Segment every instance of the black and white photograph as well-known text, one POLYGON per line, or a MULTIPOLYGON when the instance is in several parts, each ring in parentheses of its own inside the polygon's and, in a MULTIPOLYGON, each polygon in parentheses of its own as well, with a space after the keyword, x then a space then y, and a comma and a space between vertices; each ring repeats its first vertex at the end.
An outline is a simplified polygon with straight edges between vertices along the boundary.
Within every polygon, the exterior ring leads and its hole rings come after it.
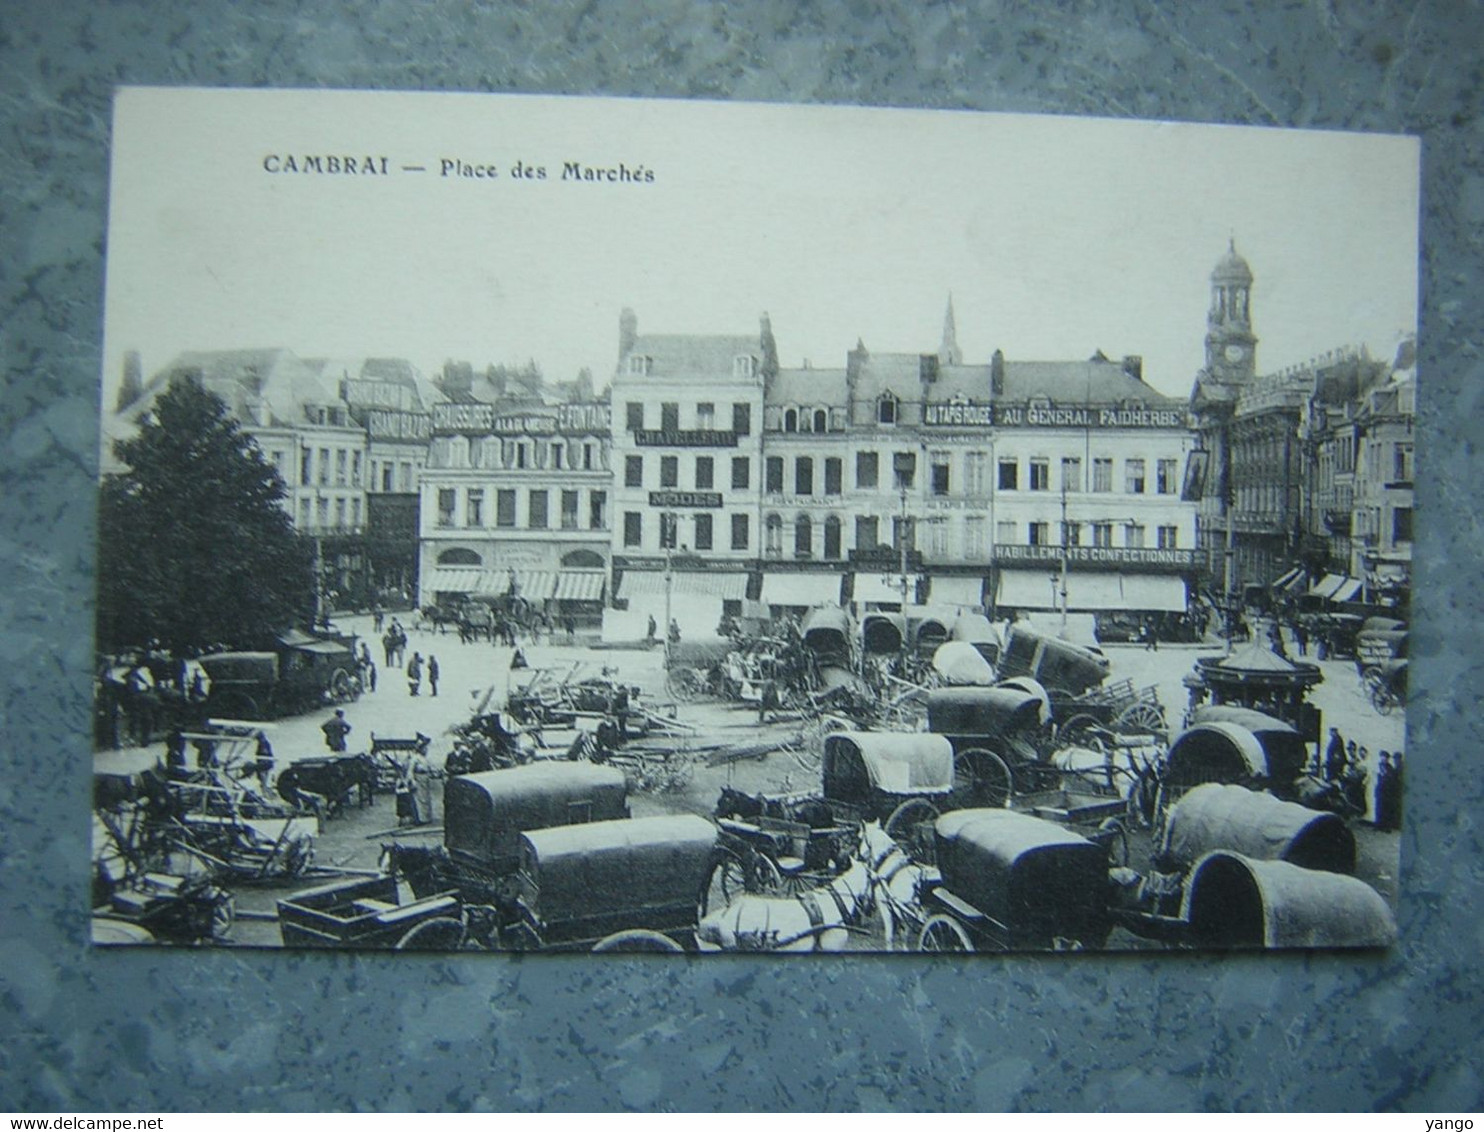
POLYGON ((1386 948, 1397 942, 1412 548, 1420 152, 1415 137, 966 112, 521 96, 128 87, 116 94, 106 255, 91 862, 94 944, 502 952, 810 953, 1386 948))

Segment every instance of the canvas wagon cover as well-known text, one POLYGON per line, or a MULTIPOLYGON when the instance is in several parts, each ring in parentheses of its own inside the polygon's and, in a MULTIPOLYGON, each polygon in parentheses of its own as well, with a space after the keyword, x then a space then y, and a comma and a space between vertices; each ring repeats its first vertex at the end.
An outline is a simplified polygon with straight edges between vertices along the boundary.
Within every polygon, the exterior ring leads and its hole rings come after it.
POLYGON ((931 690, 926 697, 928 729, 932 732, 945 735, 969 735, 990 738, 1031 728, 1038 724, 1041 712, 1041 700, 1023 689, 1000 687, 962 687, 931 690))
POLYGON ((812 651, 832 651, 849 648, 851 629, 850 618, 842 608, 823 606, 811 609, 805 616, 802 627, 802 634, 805 645, 812 651))
POLYGON ((951 640, 938 647, 933 656, 932 663, 934 669, 949 685, 964 686, 989 686, 994 683, 995 673, 991 664, 971 642, 951 640))
POLYGON ((952 893, 1000 922, 1015 933, 1078 935, 1106 917, 1108 853, 1101 847, 1056 823, 1005 809, 973 809, 949 812, 938 819, 935 828, 938 867, 945 887, 952 893))
POLYGON ((1217 851, 1204 856, 1192 869, 1183 900, 1181 917, 1189 924, 1192 941, 1207 946, 1240 947, 1388 947, 1396 941, 1397 929, 1391 909, 1375 889, 1355 877, 1304 868, 1285 861, 1254 860, 1235 853, 1217 851))
POLYGON ((1163 849, 1182 869, 1213 850, 1227 850, 1257 860, 1283 860, 1303 867, 1347 874, 1356 871, 1356 845, 1353 833, 1338 815, 1316 811, 1242 786, 1211 783, 1194 788, 1170 812, 1163 849))
POLYGON ((715 850, 717 829, 710 821, 695 815, 666 815, 533 830, 520 836, 520 859, 525 891, 538 918, 549 924, 595 917, 606 913, 694 906, 715 850))
POLYGON ((583 821, 603 821, 627 817, 627 789, 624 774, 616 768, 581 762, 547 762, 450 778, 445 786, 445 847, 452 853, 463 855, 487 866, 514 865, 519 851, 519 835, 526 830, 573 824, 580 809, 583 821))
POLYGON ((849 802, 859 802, 873 789, 892 794, 940 794, 950 792, 953 784, 953 748, 945 737, 928 733, 840 732, 827 736, 824 754, 823 787, 825 798, 849 802))
POLYGON ((1268 772, 1267 755, 1258 739, 1249 729, 1233 723, 1213 722, 1197 724, 1183 731, 1172 744, 1167 757, 1168 779, 1174 786, 1189 786, 1209 782, 1233 782, 1249 778, 1265 778, 1268 772))

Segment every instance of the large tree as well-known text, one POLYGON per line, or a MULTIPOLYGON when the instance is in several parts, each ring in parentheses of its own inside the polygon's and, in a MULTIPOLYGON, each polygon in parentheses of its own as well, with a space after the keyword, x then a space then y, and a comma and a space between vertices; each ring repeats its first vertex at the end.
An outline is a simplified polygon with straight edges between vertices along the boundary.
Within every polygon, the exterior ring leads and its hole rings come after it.
POLYGON ((100 507, 99 598, 99 647, 109 652, 155 640, 173 651, 211 646, 262 647, 277 633, 304 619, 314 603, 312 547, 294 533, 289 515, 280 505, 285 493, 283 481, 256 444, 227 413, 224 403, 192 377, 176 378, 140 422, 138 435, 115 443, 114 452, 127 471, 105 477, 100 507))

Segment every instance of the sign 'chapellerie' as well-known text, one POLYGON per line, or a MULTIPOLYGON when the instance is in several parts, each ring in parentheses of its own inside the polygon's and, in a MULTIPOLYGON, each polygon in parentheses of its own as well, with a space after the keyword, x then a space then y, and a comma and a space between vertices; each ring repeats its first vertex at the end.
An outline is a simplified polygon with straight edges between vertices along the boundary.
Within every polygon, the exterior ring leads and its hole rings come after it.
POLYGON ((96 687, 91 916, 100 942, 346 949, 530 951, 715 953, 888 952, 1060 951, 1384 947, 1395 938, 1406 631, 1358 630, 1366 615, 1406 616, 1415 376, 1394 335, 1416 326, 1419 147, 1413 138, 1007 115, 735 103, 323 91, 124 88, 116 98, 108 242, 95 665, 71 674, 96 687), (1364 351, 1304 364, 1344 342, 1364 351))

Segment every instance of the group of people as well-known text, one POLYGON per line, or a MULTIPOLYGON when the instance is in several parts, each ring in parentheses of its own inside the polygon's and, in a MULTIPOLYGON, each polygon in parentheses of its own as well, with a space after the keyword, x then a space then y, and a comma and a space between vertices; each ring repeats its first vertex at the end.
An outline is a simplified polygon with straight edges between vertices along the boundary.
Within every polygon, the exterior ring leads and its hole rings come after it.
POLYGON ((440 668, 436 655, 430 654, 425 663, 420 653, 415 651, 406 668, 406 674, 410 695, 416 697, 420 695, 422 681, 425 674, 430 688, 430 695, 435 698, 438 694, 438 687, 440 676, 440 668))
MULTIPOLYGON (((1364 812, 1370 753, 1368 749, 1352 740, 1347 743, 1335 727, 1331 727, 1327 744, 1317 772, 1318 777, 1342 790, 1358 811, 1364 812)), ((1402 805, 1402 752, 1381 750, 1377 757, 1373 799, 1374 828, 1385 831, 1398 831, 1401 827, 1402 805)))

